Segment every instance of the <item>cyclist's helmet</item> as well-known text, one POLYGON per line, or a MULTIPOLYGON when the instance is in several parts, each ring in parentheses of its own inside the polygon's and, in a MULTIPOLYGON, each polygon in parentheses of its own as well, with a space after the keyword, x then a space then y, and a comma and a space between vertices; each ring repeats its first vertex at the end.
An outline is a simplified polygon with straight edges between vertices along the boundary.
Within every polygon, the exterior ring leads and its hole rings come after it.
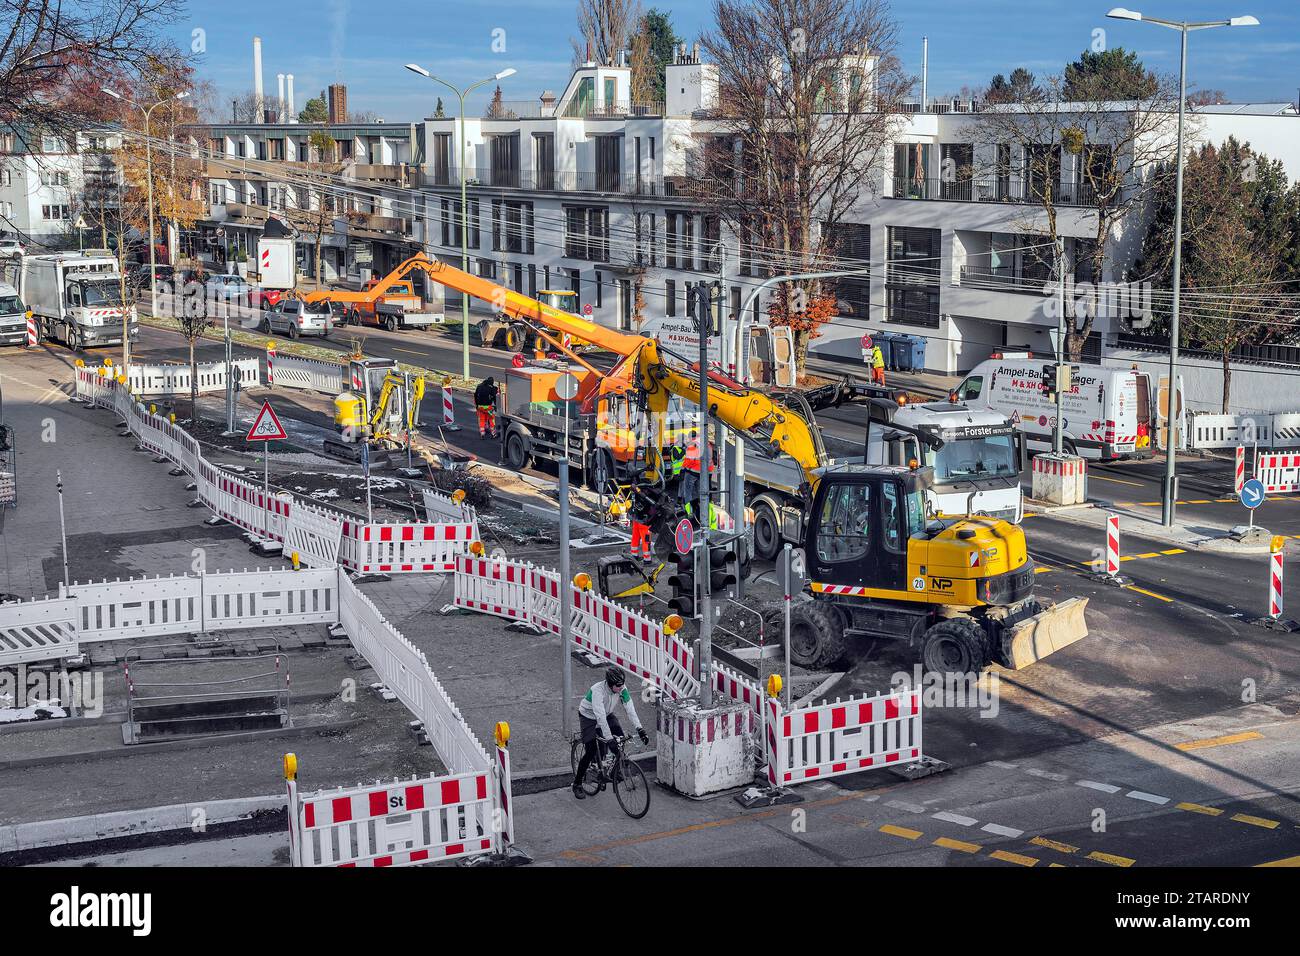
POLYGON ((624 685, 626 680, 625 675, 620 667, 612 666, 606 669, 605 678, 606 682, 609 687, 614 688, 620 687, 624 685))

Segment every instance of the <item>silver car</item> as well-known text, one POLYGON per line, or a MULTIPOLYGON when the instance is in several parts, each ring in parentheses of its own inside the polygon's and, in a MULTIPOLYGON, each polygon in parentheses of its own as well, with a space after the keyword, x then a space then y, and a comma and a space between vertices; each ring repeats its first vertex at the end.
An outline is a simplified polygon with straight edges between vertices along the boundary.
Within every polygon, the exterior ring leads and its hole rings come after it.
POLYGON ((278 332, 287 334, 292 340, 304 335, 327 337, 332 329, 333 321, 329 303, 323 302, 310 304, 298 299, 282 299, 273 306, 262 313, 261 331, 265 333, 278 332))
POLYGON ((246 301, 252 288, 244 278, 236 274, 217 274, 207 277, 207 286, 210 294, 220 299, 246 301))

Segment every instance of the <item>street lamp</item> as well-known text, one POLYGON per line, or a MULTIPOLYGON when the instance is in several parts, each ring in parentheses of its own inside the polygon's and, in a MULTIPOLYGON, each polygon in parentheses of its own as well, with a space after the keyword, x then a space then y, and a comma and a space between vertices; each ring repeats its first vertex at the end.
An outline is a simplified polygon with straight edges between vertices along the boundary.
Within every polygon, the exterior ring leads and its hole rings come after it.
POLYGON ((1168 381, 1166 393, 1166 466, 1162 492, 1162 524, 1167 527, 1172 526, 1175 517, 1176 489, 1176 445, 1174 430, 1178 405, 1177 380, 1180 304, 1183 183, 1184 169, 1184 128, 1186 85, 1187 34, 1192 31, 1220 27, 1259 26, 1258 18, 1249 15, 1214 21, 1197 22, 1175 21, 1152 17, 1118 6, 1108 12, 1107 17, 1149 23, 1179 31, 1181 36, 1176 174, 1176 190, 1172 284, 1172 304, 1170 324, 1170 351, 1168 381))
MULTIPOLYGON (((181 92, 173 96, 162 99, 147 108, 132 100, 127 100, 109 87, 101 87, 102 92, 115 99, 140 109, 145 119, 147 193, 150 269, 151 315, 157 316, 156 265, 154 210, 152 183, 151 140, 150 123, 152 111, 161 105, 181 100, 189 96, 189 92, 181 92)), ((123 369, 129 367, 130 354, 128 317, 123 314, 123 369)))
MULTIPOLYGON (((465 162, 466 164, 465 98, 473 90, 485 84, 507 78, 518 72, 513 68, 508 68, 488 78, 479 81, 462 90, 437 77, 418 65, 406 63, 405 68, 446 87, 458 96, 459 104, 459 132, 461 152, 460 160, 461 214, 460 230, 462 259, 461 266, 463 271, 469 272, 467 242, 468 224, 465 162)), ((469 326, 469 313, 468 296, 462 293, 462 328, 463 378, 470 379, 469 326)))

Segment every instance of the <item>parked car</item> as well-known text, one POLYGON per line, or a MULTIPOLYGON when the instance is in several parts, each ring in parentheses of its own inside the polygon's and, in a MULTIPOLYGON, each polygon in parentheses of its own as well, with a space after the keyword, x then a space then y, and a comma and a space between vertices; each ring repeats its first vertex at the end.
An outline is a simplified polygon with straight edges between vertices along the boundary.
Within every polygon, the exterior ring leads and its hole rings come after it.
MULTIPOLYGON (((150 266, 148 262, 129 265, 127 272, 127 281, 130 288, 139 291, 147 291, 150 287, 148 279, 150 266)), ((156 280, 160 285, 165 283, 170 287, 176 278, 174 269, 171 265, 159 264, 154 267, 154 273, 156 280)))
POLYGON ((0 258, 7 258, 11 259, 21 257, 25 252, 25 248, 19 240, 10 238, 0 239, 0 258))
POLYGON ((233 299, 244 300, 251 294, 251 287, 245 278, 236 274, 216 274, 208 276, 207 285, 209 292, 214 296, 228 301, 233 299))
POLYGON ((299 299, 282 299, 268 309, 263 311, 260 329, 263 333, 281 332, 294 339, 304 335, 315 335, 324 338, 329 335, 333 325, 333 317, 328 303, 318 303, 308 304, 299 299))

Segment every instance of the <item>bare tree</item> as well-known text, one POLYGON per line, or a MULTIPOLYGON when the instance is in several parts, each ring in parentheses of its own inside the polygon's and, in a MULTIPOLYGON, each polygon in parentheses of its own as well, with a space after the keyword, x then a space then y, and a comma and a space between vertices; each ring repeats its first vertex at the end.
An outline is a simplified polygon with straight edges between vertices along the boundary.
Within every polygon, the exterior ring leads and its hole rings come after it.
POLYGON ((580 38, 571 40, 576 63, 585 62, 588 51, 596 64, 606 66, 615 65, 620 54, 628 48, 629 42, 641 18, 640 0, 578 0, 577 21, 580 38))
POLYGON ((328 182, 342 169, 335 159, 338 143, 325 128, 311 132, 309 137, 310 161, 307 166, 307 173, 313 185, 307 198, 306 214, 302 217, 307 222, 314 237, 314 270, 317 289, 324 288, 324 278, 321 271, 323 237, 327 226, 332 226, 335 215, 335 201, 328 189, 328 182))
MULTIPOLYGON (((715 29, 703 35, 702 44, 718 70, 719 90, 712 133, 701 139, 687 185, 736 233, 743 245, 762 252, 753 256, 755 268, 769 275, 814 271, 835 251, 834 231, 858 202, 872 199, 871 184, 881 182, 883 162, 905 120, 896 108, 912 84, 896 57, 897 27, 884 0, 714 0, 715 29)), ((815 330, 802 328, 798 316, 823 297, 819 281, 803 281, 785 285, 786 305, 775 313, 792 319, 800 361, 815 330)))
POLYGON ((636 30, 630 41, 631 99, 633 104, 649 104, 655 101, 657 69, 652 46, 653 38, 650 31, 650 25, 643 16, 637 19, 636 30))
POLYGON ((215 326, 209 307, 209 297, 207 293, 207 276, 200 265, 191 281, 186 283, 182 294, 179 288, 174 298, 179 306, 175 319, 180 332, 187 342, 191 385, 190 393, 191 419, 196 425, 199 420, 197 405, 197 369, 196 346, 207 330, 215 326))
POLYGON ((2 0, 0 20, 0 128, 13 129, 17 123, 69 139, 83 120, 105 98, 97 89, 123 72, 135 72, 151 63, 178 61, 179 53, 162 35, 181 10, 177 0, 2 0))
MULTIPOLYGON (((1038 250, 1026 254, 1046 270, 1058 268, 1054 249, 1061 234, 1061 215, 1067 209, 1079 209, 1092 234, 1087 244, 1076 244, 1076 261, 1087 261, 1094 279, 1075 300, 1075 314, 1067 320, 1065 348, 1071 361, 1079 361, 1107 295, 1102 283, 1108 261, 1113 260, 1121 224, 1145 205, 1169 173, 1177 108, 1177 81, 1149 74, 1155 90, 1143 100, 1121 103, 1104 99, 1068 100, 1064 74, 1043 79, 1033 92, 1015 103, 988 107, 968 124, 964 136, 970 150, 964 161, 943 163, 933 188, 989 200, 1023 203, 1031 207, 1015 226, 1038 250)), ((1194 139, 1198 128, 1194 117, 1189 117, 1187 135, 1194 139)))

